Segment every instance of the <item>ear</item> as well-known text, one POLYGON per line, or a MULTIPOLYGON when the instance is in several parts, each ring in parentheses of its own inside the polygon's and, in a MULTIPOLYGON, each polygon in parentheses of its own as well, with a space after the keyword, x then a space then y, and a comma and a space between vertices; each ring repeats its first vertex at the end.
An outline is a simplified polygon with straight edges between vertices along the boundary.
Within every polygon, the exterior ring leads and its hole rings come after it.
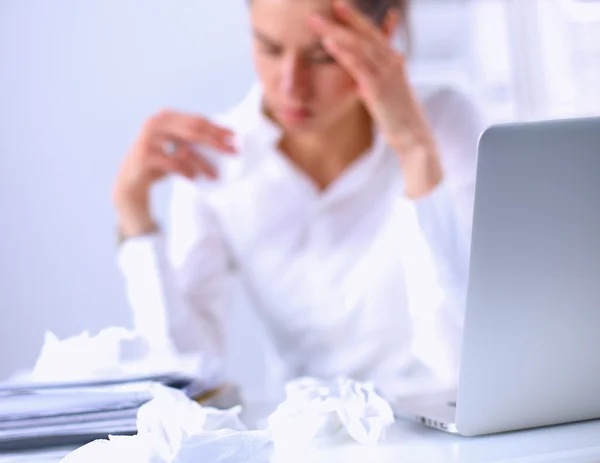
POLYGON ((391 8, 387 13, 385 18, 382 24, 382 30, 384 34, 388 39, 388 40, 392 40, 394 35, 403 22, 404 18, 402 16, 401 12, 396 8, 391 8))

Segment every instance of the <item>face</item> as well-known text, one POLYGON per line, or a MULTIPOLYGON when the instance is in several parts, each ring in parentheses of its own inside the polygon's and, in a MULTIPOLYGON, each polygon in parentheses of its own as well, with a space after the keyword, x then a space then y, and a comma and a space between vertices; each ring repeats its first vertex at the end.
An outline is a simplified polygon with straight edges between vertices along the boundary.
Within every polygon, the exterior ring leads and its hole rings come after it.
POLYGON ((307 20, 310 15, 316 13, 331 16, 331 0, 252 0, 250 4, 253 33, 253 52, 256 69, 264 90, 264 102, 269 113, 284 129, 298 131, 319 131, 327 128, 360 106, 355 80, 343 67, 337 64, 321 45, 320 38, 308 27, 307 20))

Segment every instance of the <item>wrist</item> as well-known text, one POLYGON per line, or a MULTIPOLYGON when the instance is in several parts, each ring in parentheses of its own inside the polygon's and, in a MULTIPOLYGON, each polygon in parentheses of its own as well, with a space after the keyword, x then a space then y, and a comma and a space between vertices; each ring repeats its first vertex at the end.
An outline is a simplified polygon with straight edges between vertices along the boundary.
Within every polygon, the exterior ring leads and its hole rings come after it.
POLYGON ((158 231, 158 226, 150 214, 142 216, 125 216, 120 218, 118 230, 120 242, 130 238, 152 234, 158 231))
POLYGON ((136 207, 138 208, 121 209, 118 214, 119 226, 119 233, 122 239, 131 237, 144 235, 155 232, 158 229, 156 223, 148 207, 136 207))
POLYGON ((119 224, 119 232, 121 239, 148 234, 156 231, 157 227, 151 212, 149 203, 149 199, 147 195, 143 195, 137 196, 133 195, 131 196, 116 197, 115 200, 119 224))
POLYGON ((392 147, 398 154, 403 174, 405 185, 405 192, 408 197, 413 199, 417 199, 426 195, 432 191, 443 181, 444 175, 442 164, 436 145, 432 138, 425 137, 421 138, 417 137, 411 138, 406 138, 396 143, 392 147))
POLYGON ((430 194, 441 184, 444 179, 444 175, 442 167, 437 163, 432 163, 426 160, 419 164, 415 163, 410 165, 403 169, 405 182, 405 195, 411 199, 419 199, 430 194))

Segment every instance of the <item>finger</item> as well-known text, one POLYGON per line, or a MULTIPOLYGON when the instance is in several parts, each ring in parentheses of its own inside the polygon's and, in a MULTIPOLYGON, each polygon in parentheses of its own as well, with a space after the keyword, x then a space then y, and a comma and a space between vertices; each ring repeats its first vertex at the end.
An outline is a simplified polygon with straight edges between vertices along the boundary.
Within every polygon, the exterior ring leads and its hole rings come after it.
POLYGON ((208 171, 207 175, 212 174, 211 170, 196 162, 197 158, 193 153, 193 150, 186 144, 175 144, 176 150, 172 153, 166 153, 164 149, 164 144, 166 140, 163 138, 155 137, 148 141, 145 155, 147 164, 151 169, 155 169, 162 173, 175 173, 190 179, 194 179, 199 174, 208 171))
POLYGON ((166 127, 167 133, 171 136, 177 138, 179 141, 187 143, 205 144, 222 152, 232 154, 236 152, 231 139, 233 137, 231 132, 216 126, 208 121, 199 119, 192 119, 175 117, 166 127))
POLYGON ((334 12, 337 19, 364 39, 370 56, 380 63, 382 63, 389 59, 393 52, 388 39, 380 28, 367 16, 362 12, 353 4, 346 0, 336 0, 334 3, 334 12))
POLYGON ((147 152, 154 162, 159 162, 154 167, 160 167, 164 169, 168 172, 175 172, 189 178, 193 178, 199 174, 203 174, 212 179, 216 179, 218 175, 215 167, 200 153, 187 143, 183 142, 177 142, 174 144, 175 148, 175 152, 171 153, 165 151, 165 143, 173 141, 159 135, 147 140, 147 152), (175 159, 175 162, 162 160, 155 161, 157 155, 163 157, 175 159))
POLYGON ((180 157, 167 155, 166 156, 162 151, 156 151, 151 152, 147 162, 152 169, 156 169, 163 173, 173 173, 181 175, 186 178, 193 180, 196 176, 198 172, 195 166, 180 157))
POLYGON ((363 46, 367 51, 369 56, 379 63, 384 62, 389 59, 392 52, 388 39, 380 28, 370 18, 357 8, 355 4, 346 0, 335 0, 333 6, 334 17, 339 20, 339 22, 362 38, 364 42, 363 46))
POLYGON ((357 77, 356 73, 366 73, 371 74, 375 73, 378 65, 373 53, 370 49, 369 44, 363 41, 361 37, 347 28, 336 24, 329 20, 321 16, 316 16, 311 18, 310 22, 316 32, 323 36, 323 45, 341 64, 357 77))
POLYGON ((325 48, 336 60, 338 62, 362 85, 367 82, 375 73, 374 65, 371 65, 368 60, 360 57, 357 52, 350 47, 343 46, 338 42, 334 40, 324 40, 324 44, 325 48))
POLYGON ((234 133, 230 130, 219 126, 203 118, 175 112, 165 111, 158 115, 157 129, 162 135, 183 142, 188 143, 206 144, 220 151, 228 153, 235 153, 235 148, 231 140, 234 133))
POLYGON ((209 162, 205 157, 199 154, 187 146, 182 146, 178 151, 177 155, 181 157, 181 159, 190 165, 194 166, 194 168, 197 173, 201 173, 212 179, 216 179, 218 175, 217 171, 214 165, 209 162))

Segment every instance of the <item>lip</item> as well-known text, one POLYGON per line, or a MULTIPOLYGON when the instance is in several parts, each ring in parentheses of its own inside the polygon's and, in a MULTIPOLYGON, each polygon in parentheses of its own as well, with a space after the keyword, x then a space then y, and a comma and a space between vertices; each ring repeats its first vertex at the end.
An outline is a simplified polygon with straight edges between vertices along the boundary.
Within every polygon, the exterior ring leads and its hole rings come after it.
POLYGON ((300 122, 304 121, 310 117, 312 113, 308 109, 304 108, 282 108, 279 112, 280 116, 285 120, 291 122, 300 122))

